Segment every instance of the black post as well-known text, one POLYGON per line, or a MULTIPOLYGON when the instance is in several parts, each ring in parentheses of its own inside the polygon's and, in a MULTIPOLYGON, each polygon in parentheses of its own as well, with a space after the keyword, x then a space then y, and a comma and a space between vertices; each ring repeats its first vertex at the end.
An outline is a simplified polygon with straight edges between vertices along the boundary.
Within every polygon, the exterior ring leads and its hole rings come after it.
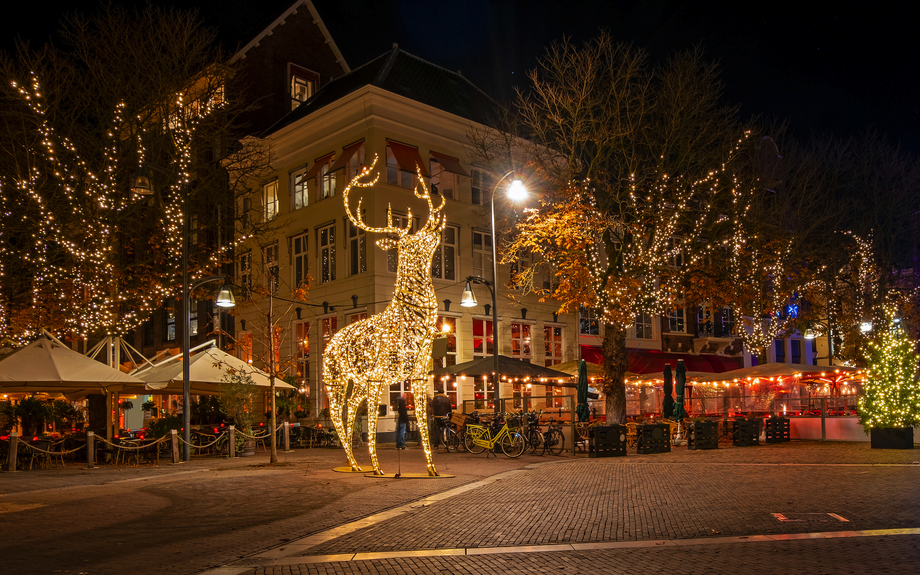
POLYGON ((190 289, 188 267, 190 226, 189 217, 188 183, 183 185, 183 240, 182 263, 183 285, 183 311, 184 317, 183 328, 183 436, 184 442, 183 461, 190 461, 190 380, 190 316, 189 293, 190 289))

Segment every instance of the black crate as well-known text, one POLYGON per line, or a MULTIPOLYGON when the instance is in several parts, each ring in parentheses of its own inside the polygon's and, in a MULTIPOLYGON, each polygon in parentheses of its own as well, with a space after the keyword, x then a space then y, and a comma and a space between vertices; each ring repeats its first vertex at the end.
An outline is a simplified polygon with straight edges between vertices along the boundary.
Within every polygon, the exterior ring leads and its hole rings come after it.
POLYGON ((790 441, 790 422, 788 418, 784 417, 771 417, 764 420, 765 432, 765 443, 777 443, 790 441))
POLYGON ((691 422, 689 426, 687 441, 688 441, 688 449, 693 450, 698 450, 717 449, 719 440, 718 422, 712 421, 707 421, 703 422, 691 422))
POLYGON ((760 420, 736 419, 733 423, 733 446, 748 446, 759 445, 760 424, 760 420))
POLYGON ((671 445, 670 426, 667 424, 643 424, 637 426, 638 439, 637 442, 637 454, 648 454, 665 453, 671 451, 671 445))
POLYGON ((626 447, 627 427, 623 425, 613 425, 609 426, 600 426, 589 428, 589 458, 627 456, 626 447))
POLYGON ((870 429, 870 448, 875 449, 914 449, 913 427, 899 428, 878 428, 874 427, 870 429))

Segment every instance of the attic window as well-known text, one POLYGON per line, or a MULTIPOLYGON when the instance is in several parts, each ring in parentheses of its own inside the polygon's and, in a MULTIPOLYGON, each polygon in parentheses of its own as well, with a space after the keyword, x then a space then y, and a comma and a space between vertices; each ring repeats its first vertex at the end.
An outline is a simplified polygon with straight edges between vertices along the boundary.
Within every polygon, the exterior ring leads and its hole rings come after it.
POLYGON ((315 94, 319 84, 319 74, 294 65, 289 63, 290 93, 292 110, 296 108, 315 94))

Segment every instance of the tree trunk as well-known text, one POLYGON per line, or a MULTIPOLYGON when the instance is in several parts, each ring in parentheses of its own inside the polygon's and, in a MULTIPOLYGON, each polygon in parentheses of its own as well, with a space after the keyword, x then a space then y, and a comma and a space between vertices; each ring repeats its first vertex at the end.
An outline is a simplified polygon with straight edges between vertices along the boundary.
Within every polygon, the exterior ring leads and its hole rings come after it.
POLYGON ((626 330, 622 327, 611 324, 605 324, 605 332, 603 344, 604 364, 604 383, 603 388, 605 395, 606 421, 608 425, 614 423, 626 423, 626 408, 625 377, 628 366, 628 359, 626 349, 626 330))

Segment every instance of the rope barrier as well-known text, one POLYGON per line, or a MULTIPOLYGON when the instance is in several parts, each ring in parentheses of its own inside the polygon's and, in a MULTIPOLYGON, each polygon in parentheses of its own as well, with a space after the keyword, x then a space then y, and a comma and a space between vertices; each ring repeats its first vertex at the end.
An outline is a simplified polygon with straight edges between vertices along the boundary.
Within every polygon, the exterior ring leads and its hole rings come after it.
POLYGON ((96 435, 96 439, 119 450, 134 451, 146 449, 167 441, 171 436, 167 435, 153 442, 137 446, 125 446, 113 443, 102 437, 96 435))
POLYGON ((258 440, 265 439, 270 437, 271 433, 266 432, 266 433, 262 435, 256 436, 249 435, 244 432, 240 430, 236 430, 236 433, 244 437, 251 439, 258 440))
POLYGON ((201 449, 205 449, 210 447, 214 445, 220 441, 228 432, 223 432, 215 438, 215 440, 208 444, 202 445, 196 445, 189 442, 185 442, 181 436, 178 437, 179 442, 180 442, 194 448, 201 449))
POLYGON ((20 441, 18 445, 26 447, 34 451, 47 454, 54 455, 61 455, 66 454, 73 453, 77 451, 85 449, 85 443, 78 447, 71 450, 65 451, 47 451, 30 444, 29 442, 20 441))

